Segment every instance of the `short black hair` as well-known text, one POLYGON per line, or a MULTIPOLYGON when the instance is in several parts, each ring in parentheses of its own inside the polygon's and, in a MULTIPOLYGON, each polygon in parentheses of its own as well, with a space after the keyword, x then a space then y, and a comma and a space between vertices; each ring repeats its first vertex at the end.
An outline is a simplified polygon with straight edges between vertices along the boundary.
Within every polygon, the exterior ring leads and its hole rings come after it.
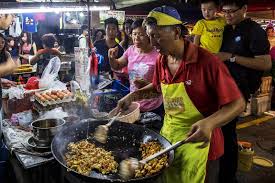
MULTIPOLYGON (((153 17, 148 17, 143 21, 143 25, 146 29, 146 26, 150 26, 155 27, 159 26, 157 25, 157 20, 153 17)), ((172 27, 176 28, 176 27, 180 28, 181 32, 181 35, 179 36, 184 37, 188 34, 188 29, 182 24, 177 24, 175 25, 160 26, 158 27, 172 27)))
POLYGON ((212 2, 217 6, 219 6, 219 0, 200 0, 200 4, 203 4, 212 2))
POLYGON ((81 26, 81 30, 83 33, 84 30, 88 30, 89 29, 88 25, 85 24, 81 26))
POLYGON ((131 19, 126 19, 124 23, 123 22, 123 26, 125 26, 125 24, 129 24, 132 25, 134 21, 131 19))
POLYGON ((137 19, 132 23, 131 27, 132 29, 136 29, 136 28, 144 26, 143 25, 143 21, 145 20, 141 19, 137 19))
POLYGON ((118 27, 118 20, 115 18, 111 17, 107 19, 104 21, 104 24, 105 28, 106 28, 108 24, 112 24, 116 25, 117 29, 118 27))
POLYGON ((54 48, 54 44, 57 40, 55 36, 53 35, 55 34, 50 33, 48 34, 46 34, 42 36, 42 44, 49 48, 54 48))
POLYGON ((95 41, 96 36, 98 32, 102 32, 102 36, 101 39, 103 39, 105 35, 106 35, 105 30, 101 29, 96 29, 93 35, 93 41, 95 41))
POLYGON ((13 40, 15 41, 15 38, 9 35, 9 36, 6 37, 6 40, 8 43, 13 40))
POLYGON ((248 5, 248 0, 222 0, 221 2, 221 6, 230 5, 234 5, 240 8, 241 8, 246 5, 248 5))

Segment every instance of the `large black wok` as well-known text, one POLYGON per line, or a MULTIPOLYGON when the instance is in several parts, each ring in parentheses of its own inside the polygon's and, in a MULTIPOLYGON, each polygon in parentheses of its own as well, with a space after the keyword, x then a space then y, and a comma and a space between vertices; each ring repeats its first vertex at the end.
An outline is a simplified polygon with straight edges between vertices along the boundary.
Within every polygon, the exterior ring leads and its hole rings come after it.
MULTIPOLYGON (((93 139, 89 139, 94 143, 100 147, 102 147, 108 151, 112 151, 118 163, 125 159, 129 157, 133 157, 141 159, 141 153, 139 152, 139 148, 141 143, 145 143, 151 140, 157 140, 161 143, 164 148, 171 144, 163 137, 159 134, 153 131, 138 125, 119 122, 116 122, 110 127, 109 132, 108 139, 106 144, 101 144, 93 139)), ((99 125, 105 124, 109 121, 103 121, 95 120, 87 119, 89 120, 84 120, 79 123, 69 126, 60 131, 54 138, 51 145, 52 153, 55 158, 63 167, 68 168, 64 159, 64 155, 67 151, 67 147, 68 143, 72 142, 76 142, 87 138, 87 128, 89 133, 94 133, 95 128, 99 125)), ((126 182, 121 179, 118 173, 114 174, 104 175, 96 171, 92 171, 90 175, 86 176, 79 174, 72 170, 70 172, 79 178, 85 181, 97 182, 126 182)), ((151 182, 159 176, 163 170, 152 176, 129 180, 129 182, 143 182, 147 181, 151 182)), ((174 157, 174 151, 170 151, 169 156, 169 166, 172 162, 174 157)))

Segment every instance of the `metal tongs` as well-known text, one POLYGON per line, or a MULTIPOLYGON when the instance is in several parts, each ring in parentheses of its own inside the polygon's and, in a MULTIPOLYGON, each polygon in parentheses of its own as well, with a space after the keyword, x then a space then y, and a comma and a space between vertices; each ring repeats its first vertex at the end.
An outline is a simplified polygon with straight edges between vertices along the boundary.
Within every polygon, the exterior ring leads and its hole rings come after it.
POLYGON ((94 135, 95 139, 99 142, 102 143, 106 143, 107 139, 107 135, 108 135, 109 128, 118 117, 120 116, 121 112, 118 112, 117 115, 112 118, 107 124, 103 125, 99 125, 96 129, 94 135))
POLYGON ((135 171, 141 166, 154 159, 170 151, 175 149, 180 146, 186 143, 186 139, 184 139, 184 140, 176 142, 176 143, 148 157, 144 159, 139 161, 135 158, 131 158, 124 160, 120 163, 120 168, 119 173, 122 178, 126 180, 130 179, 135 176, 135 171))

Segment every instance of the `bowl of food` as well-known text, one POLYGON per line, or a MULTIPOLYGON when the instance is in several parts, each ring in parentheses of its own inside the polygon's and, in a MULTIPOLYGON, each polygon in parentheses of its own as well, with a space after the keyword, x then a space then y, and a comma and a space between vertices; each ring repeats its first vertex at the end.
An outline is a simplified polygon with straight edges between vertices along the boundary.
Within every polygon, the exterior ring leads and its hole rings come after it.
MULTIPOLYGON (((136 102, 132 102, 130 106, 129 106, 127 110, 122 110, 120 116, 116 119, 119 121, 129 123, 134 123, 139 120, 140 116, 140 104, 136 102)), ((118 114, 117 108, 114 109, 109 113, 108 118, 112 118, 112 117, 116 116, 117 112, 118 114)))

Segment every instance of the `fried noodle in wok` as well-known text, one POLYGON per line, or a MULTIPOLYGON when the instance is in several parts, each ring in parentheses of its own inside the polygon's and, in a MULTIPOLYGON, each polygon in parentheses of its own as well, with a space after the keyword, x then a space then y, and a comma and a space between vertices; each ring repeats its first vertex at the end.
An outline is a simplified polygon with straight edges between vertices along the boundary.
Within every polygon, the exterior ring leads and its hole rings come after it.
MULTIPOLYGON (((168 166, 168 158, 167 154, 165 154, 161 156, 150 161, 143 166, 142 166, 138 169, 135 172, 135 176, 136 178, 149 176, 158 172, 167 166, 168 166)), ((151 141, 144 144, 141 144, 140 149, 140 150, 142 154, 142 159, 144 159, 162 150, 163 149, 161 144, 159 142, 155 141, 151 141)))
POLYGON ((98 147, 94 144, 86 140, 84 140, 74 143, 69 143, 67 149, 68 147, 68 151, 65 155, 65 159, 69 168, 83 175, 89 175, 92 170, 98 170, 100 173, 105 174, 115 173, 117 172, 118 164, 115 160, 114 157, 111 152, 110 152, 98 147))

